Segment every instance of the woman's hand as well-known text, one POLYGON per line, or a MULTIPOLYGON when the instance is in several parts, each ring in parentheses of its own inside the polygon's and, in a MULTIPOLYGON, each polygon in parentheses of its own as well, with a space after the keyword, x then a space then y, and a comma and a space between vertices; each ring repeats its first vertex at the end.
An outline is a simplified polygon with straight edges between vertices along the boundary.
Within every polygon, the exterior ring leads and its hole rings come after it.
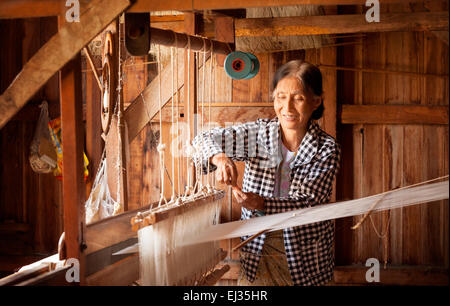
POLYGON ((211 163, 215 165, 217 168, 215 172, 216 174, 216 180, 220 183, 232 186, 237 186, 237 180, 238 174, 236 166, 233 161, 229 158, 223 153, 215 154, 211 159, 211 163))
POLYGON ((233 194, 238 202, 239 203, 244 207, 247 209, 252 210, 264 210, 265 208, 264 202, 264 198, 260 196, 257 194, 249 192, 243 192, 239 187, 235 186, 232 187, 233 194))

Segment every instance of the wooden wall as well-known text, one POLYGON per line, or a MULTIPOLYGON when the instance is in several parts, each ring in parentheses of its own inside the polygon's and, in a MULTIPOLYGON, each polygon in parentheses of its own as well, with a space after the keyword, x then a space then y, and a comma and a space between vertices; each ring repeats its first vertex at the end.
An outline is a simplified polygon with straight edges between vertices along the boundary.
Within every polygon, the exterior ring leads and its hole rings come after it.
MULTIPOLYGON (((35 174, 29 164, 29 149, 39 115, 38 105, 45 99, 49 104, 50 118, 59 117, 59 105, 58 78, 56 74, 11 121, 0 130, 0 274, 10 273, 15 269, 36 259, 56 251, 58 239, 62 231, 61 183, 51 174, 35 174)), ((57 31, 57 22, 56 18, 41 18, 6 20, 0 20, 0 89, 2 93, 21 69, 23 64, 57 31)))
MULTIPOLYGON (((448 80, 448 46, 429 32, 391 32, 367 34, 358 39, 351 39, 358 44, 338 48, 338 65, 347 67, 366 68, 417 73, 422 75, 338 71, 338 104, 367 105, 439 105, 448 106, 449 97, 448 80), (425 74, 447 75, 439 77, 425 74)), ((448 125, 406 124, 384 124, 380 117, 380 124, 355 124, 338 126, 338 139, 343 147, 342 169, 337 181, 337 199, 358 198, 421 182, 448 174, 448 125)), ((353 231, 349 228, 358 222, 361 216, 336 221, 336 261, 337 265, 364 264, 368 258, 376 258, 382 263, 386 260, 388 267, 405 265, 439 267, 447 271, 447 283, 449 258, 448 251, 448 200, 372 214, 372 222, 368 218, 359 229, 353 231)), ((405 12, 431 10, 448 10, 448 1, 432 7, 425 7, 421 4, 415 5, 390 5, 382 6, 381 14, 388 12, 405 12)), ((341 11, 348 13, 361 12, 362 8, 351 7, 341 11)))

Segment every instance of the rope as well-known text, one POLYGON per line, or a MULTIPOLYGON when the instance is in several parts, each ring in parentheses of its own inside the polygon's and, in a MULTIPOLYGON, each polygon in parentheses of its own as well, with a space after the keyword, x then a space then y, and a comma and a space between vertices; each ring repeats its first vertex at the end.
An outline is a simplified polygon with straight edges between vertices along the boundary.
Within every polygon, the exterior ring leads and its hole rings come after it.
MULTIPOLYGON (((171 62, 172 84, 172 88, 171 99, 172 97, 171 106, 171 127, 173 127, 174 117, 174 62, 173 53, 174 49, 173 46, 170 50, 171 58, 171 62)), ((172 169, 172 176, 175 180, 175 165, 174 154, 174 150, 173 146, 171 151, 172 169)), ((175 186, 173 186, 172 189, 172 194, 171 201, 175 201, 176 196, 175 193, 175 186)))
MULTIPOLYGON (((176 135, 177 143, 176 141, 177 149, 177 155, 178 183, 178 193, 182 193, 181 182, 181 158, 180 154, 179 137, 179 123, 180 111, 179 106, 180 104, 178 82, 178 50, 176 47, 175 52, 175 56, 176 78, 176 87, 177 107, 176 128, 176 135)), ((175 34, 175 40, 177 45, 177 37, 175 34)))
POLYGON ((159 100, 158 98, 159 106, 159 125, 160 131, 159 144, 157 148, 157 149, 159 153, 160 171, 160 199, 158 205, 158 207, 160 207, 163 200, 167 205, 167 201, 164 196, 164 170, 165 166, 164 159, 164 153, 166 146, 162 142, 162 131, 163 133, 162 124, 162 116, 161 99, 162 101, 161 94, 161 58, 160 45, 158 45, 158 65, 159 85, 158 92, 159 100))
MULTIPOLYGON (((187 85, 187 93, 185 99, 185 103, 184 103, 187 107, 187 117, 188 135, 186 143, 187 151, 186 165, 187 177, 187 184, 184 197, 186 197, 191 193, 192 189, 191 179, 190 177, 191 173, 189 165, 190 158, 193 151, 191 144, 191 131, 190 104, 189 100, 190 98, 190 74, 187 70, 187 82, 185 82, 185 86, 187 85)), ((190 60, 191 46, 190 37, 188 34, 187 39, 188 43, 187 44, 188 51, 187 52, 187 63, 186 67, 190 68, 190 60)))

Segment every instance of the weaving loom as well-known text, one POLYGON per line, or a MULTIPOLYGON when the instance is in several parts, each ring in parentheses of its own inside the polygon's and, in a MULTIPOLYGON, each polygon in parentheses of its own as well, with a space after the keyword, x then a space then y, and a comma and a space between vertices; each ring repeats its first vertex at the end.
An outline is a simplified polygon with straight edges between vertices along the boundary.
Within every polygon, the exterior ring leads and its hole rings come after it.
MULTIPOLYGON (((180 185, 176 186, 172 183, 172 196, 169 202, 164 198, 165 172, 164 157, 166 146, 162 141, 161 134, 158 149, 160 161, 160 178, 161 194, 158 206, 142 213, 138 213, 132 220, 133 230, 138 231, 140 267, 140 282, 144 285, 212 285, 228 270, 228 266, 213 271, 214 267, 226 257, 226 253, 220 249, 217 242, 209 242, 193 246, 181 246, 182 242, 189 237, 200 233, 219 222, 221 202, 225 192, 214 190, 209 176, 206 177, 207 183, 205 185, 205 178, 197 168, 195 186, 191 184, 192 179, 187 177, 184 196, 180 193, 182 189, 180 185)), ((172 93, 174 93, 174 80, 178 85, 178 61, 178 54, 171 51, 172 93)), ((176 122, 176 136, 179 137, 179 128, 178 115, 175 123, 174 109, 174 101, 179 105, 179 96, 177 92, 176 96, 172 94, 172 127, 176 122)), ((186 169, 189 169, 190 163, 194 150, 187 140, 185 149, 187 154, 186 169)), ((203 73, 202 100, 205 101, 205 84, 206 54, 203 53, 203 73)), ((211 78, 214 55, 213 57, 212 49, 209 64, 209 73, 211 78)), ((158 45, 158 68, 161 73, 161 51, 158 45)), ((172 178, 175 178, 175 159, 172 152, 172 178)), ((202 116, 198 128, 201 132, 204 128, 203 123, 204 119, 202 107, 202 116)), ((162 115, 159 111, 160 132, 162 133, 162 115)), ((159 87, 159 105, 161 110, 161 81, 159 87)), ((180 150, 179 145, 173 149, 180 157, 180 150)), ((178 177, 180 182, 180 165, 178 163, 178 177)), ((187 117, 189 128, 191 118, 187 117)), ((210 85, 210 101, 212 91, 210 85)), ((190 170, 185 173, 189 176, 190 170)), ((189 84, 189 79, 185 83, 189 84)))

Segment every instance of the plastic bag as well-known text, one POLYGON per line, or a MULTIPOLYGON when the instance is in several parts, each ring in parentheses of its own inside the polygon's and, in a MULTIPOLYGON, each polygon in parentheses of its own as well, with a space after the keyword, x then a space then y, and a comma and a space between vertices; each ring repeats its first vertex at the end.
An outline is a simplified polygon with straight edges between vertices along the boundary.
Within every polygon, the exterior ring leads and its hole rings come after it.
POLYGON ((106 159, 102 157, 99 167, 90 195, 88 199, 85 203, 86 220, 86 224, 94 222, 116 214, 117 207, 120 207, 120 204, 114 201, 111 196, 109 190, 107 182, 106 163, 106 159))
POLYGON ((49 173, 53 171, 57 166, 57 155, 52 142, 47 125, 49 120, 48 105, 46 101, 43 101, 40 106, 41 110, 40 114, 34 135, 30 147, 30 153, 29 157, 30 165, 34 172, 39 173, 49 173))

